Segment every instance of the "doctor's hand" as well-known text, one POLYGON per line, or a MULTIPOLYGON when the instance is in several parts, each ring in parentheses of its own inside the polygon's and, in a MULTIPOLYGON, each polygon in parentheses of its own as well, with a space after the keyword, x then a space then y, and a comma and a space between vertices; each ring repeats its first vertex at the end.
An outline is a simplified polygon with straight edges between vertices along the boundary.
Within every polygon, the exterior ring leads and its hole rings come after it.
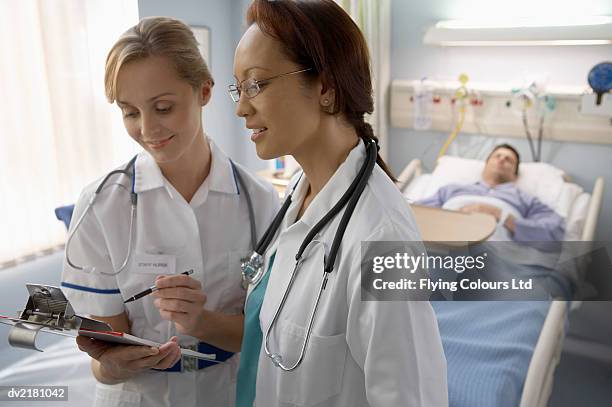
POLYGON ((108 384, 120 383, 149 368, 164 369, 171 367, 180 359, 180 350, 177 337, 173 337, 167 342, 158 348, 145 346, 135 346, 112 344, 82 336, 77 336, 77 344, 80 350, 87 353, 98 362, 98 366, 93 368, 94 374, 99 381, 108 384))
POLYGON ((178 333, 192 336, 198 338, 202 337, 205 317, 207 312, 204 308, 207 298, 202 289, 201 283, 197 280, 185 275, 174 275, 172 276, 158 276, 156 280, 157 291, 152 294, 156 297, 154 304, 159 310, 161 317, 166 320, 174 321, 178 333))
POLYGON ((476 203, 473 204, 467 205, 461 208, 460 207, 460 211, 466 213, 483 213, 491 215, 498 221, 500 220, 502 212, 501 209, 491 205, 476 203))

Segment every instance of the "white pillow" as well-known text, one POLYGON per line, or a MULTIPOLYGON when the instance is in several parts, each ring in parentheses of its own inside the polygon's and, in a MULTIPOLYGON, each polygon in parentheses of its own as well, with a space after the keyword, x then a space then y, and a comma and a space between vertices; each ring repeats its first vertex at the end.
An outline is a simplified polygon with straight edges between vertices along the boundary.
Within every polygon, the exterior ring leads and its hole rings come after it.
POLYGON ((444 179, 449 184, 466 184, 473 183, 481 179, 481 175, 484 168, 484 161, 453 156, 442 156, 438 161, 436 167, 432 173, 433 177, 444 179))
MULTIPOLYGON (((521 163, 519 167, 519 175, 517 181, 517 187, 535 197, 554 210, 562 217, 567 218, 571 211, 573 203, 583 191, 578 185, 563 181, 564 172, 558 168, 546 163, 521 163)), ((484 167, 484 161, 452 156, 444 156, 439 159, 436 167, 430 176, 422 180, 416 179, 406 190, 405 195, 412 200, 422 199, 432 195, 442 186, 455 183, 460 184, 469 184, 479 181, 484 167)))

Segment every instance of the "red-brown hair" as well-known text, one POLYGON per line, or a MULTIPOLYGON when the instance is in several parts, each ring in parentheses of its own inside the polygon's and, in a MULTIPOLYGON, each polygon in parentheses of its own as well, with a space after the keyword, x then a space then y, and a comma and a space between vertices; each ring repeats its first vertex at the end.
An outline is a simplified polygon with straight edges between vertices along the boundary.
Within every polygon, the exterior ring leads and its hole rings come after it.
MULTIPOLYGON (((256 24, 265 33, 280 41, 288 58, 304 68, 312 68, 303 75, 312 78, 320 78, 325 88, 334 90, 334 104, 329 114, 342 114, 350 124, 354 126, 359 137, 365 140, 373 139, 378 144, 378 139, 374 134, 371 125, 364 120, 364 114, 372 114, 374 106, 373 102, 369 52, 364 36, 358 27, 344 10, 332 0, 254 0, 247 12, 247 25, 256 24)), ((386 164, 379 155, 376 161, 394 182, 395 178, 386 164)))

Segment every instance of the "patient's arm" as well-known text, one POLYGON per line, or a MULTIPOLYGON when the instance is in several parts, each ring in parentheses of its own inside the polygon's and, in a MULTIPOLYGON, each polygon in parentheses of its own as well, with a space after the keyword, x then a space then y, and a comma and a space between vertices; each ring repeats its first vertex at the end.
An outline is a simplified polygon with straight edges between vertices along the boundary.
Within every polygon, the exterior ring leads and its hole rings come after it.
POLYGON ((431 207, 437 207, 439 208, 443 206, 447 198, 446 195, 446 187, 442 187, 433 195, 427 198, 421 199, 414 202, 416 204, 431 207))
MULTIPOLYGON (((508 215, 504 222, 504 226, 512 233, 514 241, 521 242, 531 242, 535 243, 540 242, 558 241, 562 240, 565 232, 563 219, 550 208, 534 198, 533 201, 529 207, 525 218, 521 219, 516 218, 512 215, 508 215)), ((475 203, 461 207, 460 211, 468 213, 474 212, 491 214, 499 222, 502 216, 502 210, 492 205, 479 203, 475 203)))
POLYGON ((538 242, 561 241, 565 233, 565 227, 563 218, 550 208, 535 198, 534 197, 523 219, 514 218, 510 214, 503 225, 513 233, 513 239, 518 242, 538 242))

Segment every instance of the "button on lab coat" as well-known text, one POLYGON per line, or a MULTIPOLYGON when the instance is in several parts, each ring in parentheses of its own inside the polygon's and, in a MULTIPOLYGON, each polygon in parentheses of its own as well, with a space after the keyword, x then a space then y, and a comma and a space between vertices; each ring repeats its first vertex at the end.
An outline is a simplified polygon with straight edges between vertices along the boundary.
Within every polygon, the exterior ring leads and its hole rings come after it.
MULTIPOLYGON (((287 406, 374 406, 378 407, 421 406, 431 407, 447 405, 446 363, 434 313, 428 301, 361 301, 360 254, 362 241, 421 241, 416 224, 408 205, 395 186, 380 167, 376 166, 350 220, 336 259, 336 264, 321 298, 313 329, 303 361, 293 372, 285 372, 274 366, 262 347, 259 359, 255 406, 260 407, 287 406)), ((268 257, 277 250, 260 315, 260 323, 264 337, 287 286, 298 249, 307 233, 341 197, 355 177, 365 158, 365 146, 360 142, 309 206, 300 220, 294 221, 308 188, 308 181, 304 176, 299 183, 275 244, 266 253, 268 257)), ((270 352, 282 355, 285 365, 291 365, 297 360, 306 332, 307 323, 322 279, 324 257, 328 253, 343 210, 321 231, 306 251, 290 294, 271 334, 269 345, 270 352)))
MULTIPOLYGON (((65 263, 62 279, 63 289, 77 313, 106 316, 128 312, 132 335, 163 343, 177 333, 172 322, 162 320, 151 295, 125 305, 123 300, 153 285, 157 275, 179 273, 193 268, 192 277, 200 281, 207 296, 206 309, 239 315, 244 303, 245 292, 241 285, 240 260, 251 251, 249 214, 244 192, 234 175, 228 157, 210 140, 212 161, 209 175, 188 204, 163 176, 153 158, 146 151, 139 154, 135 164, 135 190, 139 195, 132 255, 128 267, 116 276, 106 276, 96 272, 89 274, 73 269, 65 263)), ((234 355, 226 364, 215 365, 196 372, 171 373, 147 371, 124 383, 111 386, 98 384, 95 406, 205 406, 226 407, 233 404, 238 355, 234 355)), ((102 192, 75 235, 70 248, 70 258, 78 265, 94 266, 97 271, 112 272, 119 267, 125 257, 128 244, 130 217, 130 201, 128 191, 117 185, 111 185, 102 192)), ((272 187, 258 180, 243 169, 238 169, 250 193, 254 208, 258 235, 262 235, 278 208, 278 198, 272 187)), ((84 189, 76 206, 71 227, 75 224, 100 180, 84 189)), ((198 343, 194 337, 179 335, 181 346, 198 343)), ((120 183, 127 188, 131 187, 130 179, 118 175, 111 183, 120 183)))

